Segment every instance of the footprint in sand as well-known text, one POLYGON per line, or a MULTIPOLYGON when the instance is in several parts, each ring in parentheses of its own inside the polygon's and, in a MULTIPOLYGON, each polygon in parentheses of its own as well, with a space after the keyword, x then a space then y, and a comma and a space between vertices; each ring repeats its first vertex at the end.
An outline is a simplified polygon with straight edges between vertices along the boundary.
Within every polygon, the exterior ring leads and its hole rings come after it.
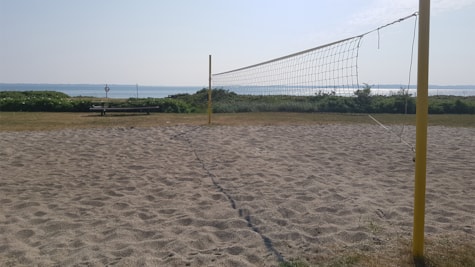
POLYGON ((156 217, 158 215, 152 214, 151 215, 144 213, 139 213, 138 215, 140 219, 144 220, 148 220, 156 217))
POLYGON ((113 208, 120 210, 121 210, 125 209, 129 207, 129 204, 121 202, 117 202, 119 203, 114 203, 113 206, 113 208))
POLYGON ((0 202, 0 204, 7 204, 12 203, 12 200, 8 199, 1 199, 0 202))
POLYGON ((41 217, 47 214, 47 213, 42 211, 38 211, 34 213, 35 216, 40 217, 41 217))
POLYGON ((105 205, 102 201, 92 200, 87 200, 85 201, 80 201, 81 204, 86 205, 97 207, 101 207, 105 205))
POLYGON ((155 197, 151 195, 148 195, 144 197, 147 199, 147 200, 152 202, 155 201, 155 197))
POLYGON ((13 207, 16 209, 23 209, 28 207, 39 206, 41 205, 37 202, 24 202, 26 203, 21 203, 13 207))
POLYGON ((112 190, 109 190, 104 193, 110 196, 117 197, 121 197, 125 195, 118 193, 116 193, 116 192, 112 190))
POLYGON ((34 231, 29 229, 24 229, 26 230, 21 230, 16 233, 15 236, 20 239, 27 239, 36 234, 35 233, 34 231))
POLYGON ((170 215, 176 212, 178 210, 174 209, 162 209, 158 211, 159 213, 163 214, 170 215))

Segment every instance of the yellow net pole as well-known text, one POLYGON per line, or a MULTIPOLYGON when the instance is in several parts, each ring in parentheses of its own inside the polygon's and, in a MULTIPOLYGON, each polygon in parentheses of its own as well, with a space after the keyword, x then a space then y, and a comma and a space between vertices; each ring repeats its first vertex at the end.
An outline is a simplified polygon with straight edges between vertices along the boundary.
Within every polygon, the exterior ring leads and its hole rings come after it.
POLYGON ((212 103, 211 100, 212 102, 211 94, 212 96, 212 76, 211 59, 211 55, 209 55, 209 80, 208 97, 208 124, 211 124, 212 103))
POLYGON ((428 111, 428 87, 429 65, 429 37, 430 15, 430 0, 419 0, 419 17, 420 15, 419 25, 418 60, 416 116, 416 151, 414 205, 413 245, 413 258, 418 261, 423 259, 424 255, 424 232, 425 210, 426 173, 427 137, 428 111))

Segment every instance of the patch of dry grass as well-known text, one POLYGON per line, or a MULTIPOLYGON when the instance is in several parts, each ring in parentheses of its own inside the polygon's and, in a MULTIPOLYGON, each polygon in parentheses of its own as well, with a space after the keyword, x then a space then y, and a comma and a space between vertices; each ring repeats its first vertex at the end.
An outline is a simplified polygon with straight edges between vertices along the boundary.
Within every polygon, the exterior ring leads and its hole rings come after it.
MULTIPOLYGON (((147 115, 128 113, 111 113, 103 117, 95 113, 58 113, 36 112, 0 112, 0 131, 19 131, 54 130, 72 128, 125 127, 147 127, 177 125, 183 124, 190 125, 207 125, 209 117, 205 114, 182 114, 154 113, 147 115)), ((345 123, 374 123, 367 115, 359 114, 315 113, 270 113, 247 113, 213 114, 212 119, 212 125, 291 125, 314 124, 345 123)), ((429 120, 429 125, 441 125, 457 127, 475 127, 475 115, 430 115, 429 120)), ((387 114, 375 114, 375 118, 384 124, 394 124, 415 125, 415 115, 387 114)))
POLYGON ((384 248, 368 250, 343 250, 338 252, 330 257, 323 257, 307 260, 295 259, 281 264, 280 267, 351 267, 378 267, 383 266, 388 267, 392 266, 397 267, 471 267, 475 266, 475 242, 467 237, 445 236, 437 237, 426 237, 425 243, 425 258, 421 261, 415 263, 412 253, 412 245, 411 240, 407 237, 395 240, 396 244, 389 244, 384 248))
POLYGON ((0 131, 33 131, 52 130, 67 129, 90 128, 113 127, 147 127, 186 124, 192 125, 199 124, 204 124, 207 122, 205 114, 153 114, 149 115, 137 114, 123 114, 117 113, 105 116, 101 116, 96 113, 59 113, 37 112, 0 112, 0 131))

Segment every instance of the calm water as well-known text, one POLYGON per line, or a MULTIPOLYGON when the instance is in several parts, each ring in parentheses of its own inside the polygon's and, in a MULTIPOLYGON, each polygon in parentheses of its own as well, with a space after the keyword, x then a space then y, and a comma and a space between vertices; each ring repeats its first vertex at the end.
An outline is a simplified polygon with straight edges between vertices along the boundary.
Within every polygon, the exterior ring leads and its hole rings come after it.
MULTIPOLYGON (((121 85, 109 85, 110 90, 108 93, 108 98, 129 98, 133 97, 146 98, 163 98, 171 95, 185 93, 192 94, 202 89, 205 86, 151 86, 121 85)), ((70 96, 89 96, 101 98, 107 97, 104 89, 105 85, 93 84, 12 84, 0 83, 0 91, 39 91, 43 90, 63 92, 70 96)), ((304 95, 315 95, 318 91, 331 92, 331 89, 326 90, 321 88, 317 89, 313 89, 308 87, 301 90, 297 90, 286 88, 273 88, 270 93, 257 87, 251 88, 235 87, 229 89, 239 94, 251 94, 255 95, 264 94, 281 94, 304 95)), ((433 86, 429 88, 429 95, 445 95, 468 96, 475 96, 475 86, 433 86)), ((372 94, 383 95, 389 95, 398 92, 399 88, 395 86, 393 87, 387 85, 385 86, 371 88, 372 94)), ((409 93, 416 96, 416 90, 411 87, 409 93)), ((352 95, 352 92, 345 92, 344 94, 352 95)))
MULTIPOLYGON (((129 98, 133 97, 146 98, 150 97, 153 98, 163 98, 173 94, 186 93, 192 94, 202 89, 200 86, 185 86, 181 87, 177 86, 151 86, 121 85, 107 85, 110 89, 108 93, 108 98, 129 98)), ((81 84, 77 85, 61 84, 0 84, 0 91, 41 91, 45 90, 50 91, 56 91, 61 92, 73 97, 76 96, 89 96, 102 98, 106 98, 105 85, 89 84, 81 84)))

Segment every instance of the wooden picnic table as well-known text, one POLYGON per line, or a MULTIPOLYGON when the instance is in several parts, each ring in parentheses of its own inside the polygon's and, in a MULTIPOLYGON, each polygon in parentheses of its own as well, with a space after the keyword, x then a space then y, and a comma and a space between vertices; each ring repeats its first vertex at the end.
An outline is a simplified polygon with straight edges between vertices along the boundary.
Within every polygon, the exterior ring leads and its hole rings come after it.
POLYGON ((88 110, 95 112, 101 112, 101 116, 105 116, 107 111, 108 112, 144 112, 148 115, 152 111, 154 111, 159 110, 159 106, 138 107, 111 107, 97 106, 93 106, 88 110))

